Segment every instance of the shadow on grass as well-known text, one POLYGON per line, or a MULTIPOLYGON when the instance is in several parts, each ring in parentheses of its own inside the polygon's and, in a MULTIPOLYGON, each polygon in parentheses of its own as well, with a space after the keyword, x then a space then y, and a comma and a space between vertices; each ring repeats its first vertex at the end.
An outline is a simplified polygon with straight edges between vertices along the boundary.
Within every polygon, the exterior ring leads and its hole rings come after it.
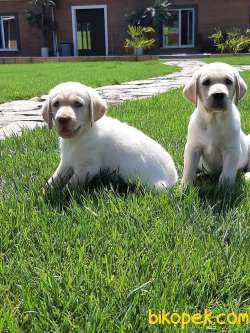
POLYGON ((198 176, 197 180, 196 185, 198 189, 198 195, 201 201, 206 207, 209 206, 212 211, 214 215, 224 215, 230 210, 239 206, 244 198, 244 187, 245 185, 240 174, 238 175, 234 186, 230 187, 222 187, 218 186, 219 175, 203 175, 198 176))
MULTIPOLYGON (((91 181, 87 181, 86 185, 82 186, 80 185, 76 187, 64 186, 60 184, 55 188, 46 192, 45 197, 45 202, 52 208, 67 211, 72 201, 74 201, 78 204, 82 204, 83 200, 90 199, 96 203, 97 203, 99 196, 105 194, 113 194, 117 197, 125 198, 132 194, 138 196, 142 196, 150 190, 145 188, 141 183, 127 183, 120 177, 118 172, 101 171, 99 175, 95 176, 91 181)), ((234 187, 222 188, 218 186, 218 175, 206 175, 202 174, 197 177, 195 186, 201 204, 205 209, 209 208, 209 210, 213 215, 217 216, 219 215, 223 217, 230 210, 240 206, 245 197, 245 184, 239 173, 234 187)), ((175 202, 175 199, 176 192, 172 193, 170 190, 168 193, 175 202)))
POLYGON ((91 181, 87 181, 86 186, 79 185, 75 187, 69 186, 64 187, 61 183, 55 188, 46 192, 45 196, 45 200, 48 205, 55 209, 63 210, 67 211, 70 206, 70 202, 74 201, 80 204, 83 202, 83 198, 87 199, 91 197, 91 199, 97 202, 99 194, 112 193, 120 197, 126 197, 131 194, 135 194, 142 195, 145 193, 145 188, 141 184, 137 184, 127 183, 121 178, 117 172, 110 173, 109 171, 101 171, 99 175, 95 176, 91 181))

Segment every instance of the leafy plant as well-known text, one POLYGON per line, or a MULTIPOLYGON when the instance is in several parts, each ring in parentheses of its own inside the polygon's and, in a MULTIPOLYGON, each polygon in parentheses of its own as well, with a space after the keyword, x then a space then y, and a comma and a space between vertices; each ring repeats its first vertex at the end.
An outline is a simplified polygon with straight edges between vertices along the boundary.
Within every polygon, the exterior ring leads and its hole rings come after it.
POLYGON ((140 48, 145 49, 150 48, 155 43, 155 39, 149 37, 148 34, 156 32, 155 31, 152 27, 148 27, 138 26, 128 25, 128 35, 129 37, 125 40, 125 44, 124 46, 125 48, 140 49, 140 48))
POLYGON ((169 8, 171 5, 170 1, 155 0, 154 6, 153 7, 155 11, 155 15, 153 17, 153 26, 155 26, 158 30, 164 24, 168 24, 169 20, 171 16, 171 12, 170 12, 169 8))
POLYGON ((240 37, 238 43, 237 48, 237 52, 235 53, 238 53, 242 51, 247 49, 249 52, 250 48, 249 50, 250 44, 250 36, 244 35, 240 37))
POLYGON ((49 38, 51 31, 55 30, 55 23, 53 20, 52 14, 52 10, 56 7, 56 0, 32 0, 27 3, 31 6, 31 8, 27 10, 27 19, 30 24, 31 25, 36 27, 40 30, 41 30, 43 37, 43 46, 47 46, 49 38))
POLYGON ((213 42, 218 51, 222 53, 226 52, 236 54, 245 50, 248 50, 250 46, 250 29, 247 29, 245 33, 242 34, 239 30, 233 30, 226 33, 224 33, 219 29, 214 34, 209 37, 213 42))
POLYGON ((220 29, 217 29, 215 33, 208 37, 213 41, 213 42, 218 51, 220 51, 222 53, 226 52, 225 51, 224 35, 220 29))
POLYGON ((169 19, 171 15, 169 10, 169 6, 172 4, 167 0, 155 0, 154 5, 145 9, 141 9, 137 11, 134 11, 126 16, 130 25, 144 26, 145 27, 151 26, 158 30, 163 24, 167 24, 169 19))

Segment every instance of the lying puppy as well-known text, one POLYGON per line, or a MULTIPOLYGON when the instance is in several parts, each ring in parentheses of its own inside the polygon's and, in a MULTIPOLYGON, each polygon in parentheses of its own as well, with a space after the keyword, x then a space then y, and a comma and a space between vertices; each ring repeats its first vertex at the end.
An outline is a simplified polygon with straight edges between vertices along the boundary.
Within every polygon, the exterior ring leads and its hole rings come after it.
POLYGON ((197 169, 203 169, 210 173, 215 173, 220 172, 219 184, 229 186, 234 184, 236 176, 237 170, 242 169, 246 169, 250 172, 250 138, 242 132, 239 112, 237 108, 238 101, 243 97, 247 89, 244 81, 236 70, 232 66, 222 63, 214 63, 205 65, 195 72, 190 82, 184 88, 184 96, 197 107, 191 116, 188 128, 188 133, 184 156, 184 173, 182 181, 183 186, 191 183, 195 180, 197 169))
POLYGON ((61 161, 57 169, 48 182, 49 185, 54 185, 60 182, 67 183, 74 186, 78 184, 83 185, 95 176, 99 174, 101 170, 118 171, 121 178, 125 181, 135 181, 139 178, 142 183, 150 188, 162 191, 174 185, 177 181, 177 174, 173 160, 167 152, 157 143, 140 131, 105 115, 107 108, 106 104, 93 89, 76 82, 67 82, 59 85, 50 91, 42 111, 43 118, 48 124, 50 129, 54 124, 60 137, 61 161))

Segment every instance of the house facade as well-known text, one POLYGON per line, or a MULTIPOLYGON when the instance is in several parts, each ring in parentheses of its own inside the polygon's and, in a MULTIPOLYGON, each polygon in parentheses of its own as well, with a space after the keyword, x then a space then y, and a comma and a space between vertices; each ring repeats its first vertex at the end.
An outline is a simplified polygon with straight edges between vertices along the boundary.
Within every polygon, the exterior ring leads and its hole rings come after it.
MULTIPOLYGON (((59 0, 54 15, 57 28, 57 32, 52 34, 50 42, 51 55, 55 55, 60 45, 68 43, 70 52, 74 55, 90 55, 94 56, 105 55, 120 55, 126 52, 123 47, 127 29, 127 24, 126 14, 152 5, 155 0, 59 0)), ((233 28, 242 29, 250 28, 250 0, 245 0, 172 0, 171 13, 171 21, 168 26, 163 26, 158 38, 157 46, 149 52, 157 54, 191 52, 208 51, 211 44, 208 38, 217 28, 228 30, 233 28)), ((28 0, 0 0, 0 56, 39 56, 43 41, 41 33, 38 29, 30 26, 26 18, 26 12, 28 5, 28 0)))

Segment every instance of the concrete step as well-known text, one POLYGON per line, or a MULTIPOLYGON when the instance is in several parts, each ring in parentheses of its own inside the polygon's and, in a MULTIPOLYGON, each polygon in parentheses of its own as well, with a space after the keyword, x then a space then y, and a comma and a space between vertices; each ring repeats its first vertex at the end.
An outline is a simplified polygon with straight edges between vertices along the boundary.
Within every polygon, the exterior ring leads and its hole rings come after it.
POLYGON ((194 54, 188 54, 182 53, 184 54, 172 54, 160 55, 159 57, 160 59, 169 60, 183 60, 198 59, 206 57, 212 56, 212 54, 194 54))
POLYGON ((233 54, 229 53, 222 54, 214 53, 181 53, 177 54, 167 54, 159 55, 160 60, 161 59, 174 60, 184 60, 197 59, 201 59, 205 57, 218 57, 218 59, 223 56, 235 56, 235 57, 240 56, 240 57, 245 56, 250 56, 250 53, 241 53, 236 56, 233 54))

